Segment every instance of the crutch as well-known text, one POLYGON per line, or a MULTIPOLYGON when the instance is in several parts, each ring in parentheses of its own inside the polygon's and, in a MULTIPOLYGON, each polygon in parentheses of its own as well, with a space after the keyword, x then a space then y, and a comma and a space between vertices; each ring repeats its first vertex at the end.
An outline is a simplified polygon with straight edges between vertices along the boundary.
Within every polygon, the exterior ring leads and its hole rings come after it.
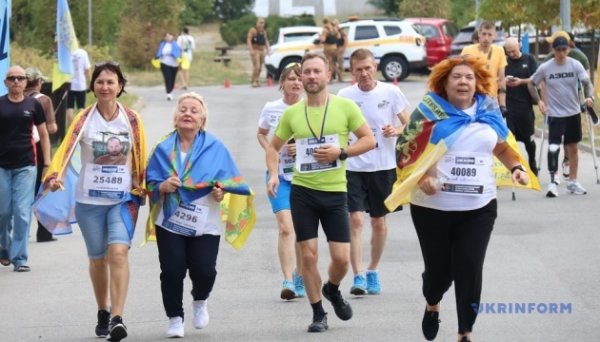
POLYGON ((594 121, 598 122, 598 118, 593 107, 589 107, 585 104, 581 107, 585 107, 585 111, 590 116, 586 116, 588 124, 589 132, 593 163, 595 171, 596 179, 596 183, 600 185, 600 179, 598 173, 598 166, 597 162, 595 144, 594 121))
POLYGON ((541 134, 541 140, 539 148, 539 157, 537 162, 538 174, 540 169, 541 171, 541 166, 543 158, 544 143, 545 137, 545 132, 547 125, 547 117, 544 112, 543 115, 543 122, 541 134))

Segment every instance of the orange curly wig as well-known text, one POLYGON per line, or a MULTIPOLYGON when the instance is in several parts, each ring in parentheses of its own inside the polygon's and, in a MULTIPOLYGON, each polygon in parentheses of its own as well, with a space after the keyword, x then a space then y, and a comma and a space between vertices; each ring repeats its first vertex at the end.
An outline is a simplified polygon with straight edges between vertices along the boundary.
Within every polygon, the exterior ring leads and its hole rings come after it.
POLYGON ((464 55, 449 57, 436 65, 432 70, 427 83, 428 89, 442 97, 447 99, 447 95, 445 89, 446 82, 453 68, 459 65, 465 65, 471 68, 474 72, 476 83, 476 92, 479 93, 489 95, 490 91, 491 74, 487 70, 487 64, 485 59, 470 55, 464 55))

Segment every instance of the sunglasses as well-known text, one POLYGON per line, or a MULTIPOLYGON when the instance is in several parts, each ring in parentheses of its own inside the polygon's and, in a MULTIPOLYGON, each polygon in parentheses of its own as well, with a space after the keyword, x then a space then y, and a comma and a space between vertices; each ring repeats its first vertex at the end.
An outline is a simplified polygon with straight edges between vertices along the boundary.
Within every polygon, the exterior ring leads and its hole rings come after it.
POLYGON ((7 75, 6 80, 11 81, 13 82, 18 80, 19 81, 23 81, 27 79, 27 77, 25 76, 8 76, 7 75))
POLYGON ((120 66, 118 62, 110 61, 100 61, 102 62, 97 62, 95 65, 95 67, 102 67, 107 65, 115 67, 119 67, 120 66))

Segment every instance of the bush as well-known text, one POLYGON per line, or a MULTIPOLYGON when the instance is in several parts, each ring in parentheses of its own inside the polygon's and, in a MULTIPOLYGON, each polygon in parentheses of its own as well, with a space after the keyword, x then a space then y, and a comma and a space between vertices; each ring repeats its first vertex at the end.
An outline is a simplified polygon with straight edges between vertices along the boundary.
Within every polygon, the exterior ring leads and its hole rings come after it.
MULTIPOLYGON (((254 14, 248 14, 239 19, 220 24, 220 31, 222 39, 229 45, 245 44, 248 30, 256 24, 257 18, 254 14)), ((271 42, 276 38, 280 27, 297 26, 303 25, 314 26, 315 22, 313 15, 301 15, 303 16, 288 17, 270 16, 265 19, 265 28, 269 37, 271 42)))

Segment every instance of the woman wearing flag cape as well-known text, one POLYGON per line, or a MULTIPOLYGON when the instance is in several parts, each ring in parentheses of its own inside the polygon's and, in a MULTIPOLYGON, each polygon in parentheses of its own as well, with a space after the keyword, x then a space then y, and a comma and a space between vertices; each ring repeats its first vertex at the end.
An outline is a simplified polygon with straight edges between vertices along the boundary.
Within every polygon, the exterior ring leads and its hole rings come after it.
POLYGON ((110 61, 97 63, 91 77, 90 88, 97 99, 96 103, 81 111, 75 118, 55 155, 43 181, 44 192, 34 205, 34 212, 41 223, 55 234, 71 232, 70 225, 76 219, 86 244, 89 261, 89 271, 98 307, 96 333, 100 338, 106 336, 109 341, 119 341, 128 335, 122 317, 129 281, 128 252, 133 235, 139 207, 144 197, 144 168, 146 164, 145 132, 139 115, 116 101, 123 92, 126 81, 118 64, 110 61), (126 155, 126 163, 121 165, 107 163, 99 164, 95 161, 102 156, 119 156, 126 155), (118 138, 122 149, 114 151, 108 142, 118 138))
POLYGON ((422 291, 427 302, 422 322, 423 334, 428 341, 436 337, 439 327, 440 300, 454 281, 458 322, 458 341, 471 341, 471 333, 480 301, 484 257, 497 214, 496 188, 508 179, 512 182, 539 190, 539 184, 521 155, 501 116, 497 102, 488 95, 491 77, 486 68, 486 61, 467 55, 446 59, 434 67, 428 81, 429 92, 414 111, 404 134, 397 139, 397 180, 392 193, 386 200, 387 207, 391 210, 402 204, 411 203, 411 214, 420 244, 425 266, 422 291), (494 156, 508 169, 495 174, 494 156))
POLYGON ((147 180, 151 209, 147 227, 147 239, 156 239, 159 253, 161 289, 164 307, 169 321, 167 337, 184 337, 183 282, 188 270, 192 281, 193 311, 193 325, 197 330, 207 326, 209 319, 207 308, 207 300, 216 279, 216 264, 220 239, 220 220, 226 220, 225 239, 238 249, 242 247, 255 221, 252 203, 254 195, 241 176, 233 159, 224 144, 206 131, 207 108, 203 98, 194 92, 181 95, 174 113, 175 130, 161 139, 150 156, 147 171, 147 180))

